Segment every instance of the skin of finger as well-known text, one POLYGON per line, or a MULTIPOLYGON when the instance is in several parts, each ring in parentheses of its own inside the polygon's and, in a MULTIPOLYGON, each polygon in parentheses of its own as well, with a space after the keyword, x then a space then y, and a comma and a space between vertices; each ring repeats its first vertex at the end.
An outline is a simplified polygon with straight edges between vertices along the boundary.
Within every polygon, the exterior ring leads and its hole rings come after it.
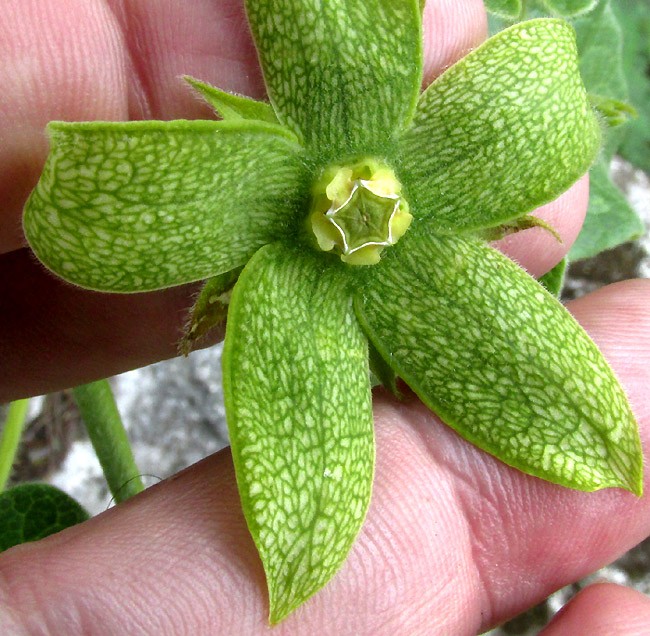
MULTIPOLYGON (((0 256, 0 295, 3 307, 0 332, 0 403, 28 396, 45 394, 142 366, 177 355, 179 342, 188 320, 188 310, 194 302, 201 285, 186 285, 163 291, 144 294, 106 294, 86 291, 55 278, 40 265, 29 250, 21 249, 0 256)), ((223 336, 223 330, 215 330, 203 344, 207 344, 223 336)))
MULTIPOLYGON (((267 611, 264 577, 241 513, 229 451, 221 452, 87 523, 43 541, 13 549, 0 557, 0 578, 6 607, 0 621, 19 620, 29 633, 104 634, 219 634, 296 636, 317 633, 322 636, 419 636, 423 634, 466 636, 477 634, 523 611, 558 588, 602 566, 645 537, 650 530, 650 503, 618 489, 582 494, 521 474, 462 440, 415 400, 403 404, 378 394, 376 404, 377 467, 372 501, 366 522, 341 571, 321 592, 272 631, 264 624, 267 611)), ((571 308, 587 327, 623 381, 639 420, 644 447, 650 434, 650 403, 645 395, 650 376, 650 282, 636 281, 616 285, 575 302, 571 308)))
POLYGON ((538 636, 647 636, 650 632, 650 599, 639 592, 619 585, 608 583, 600 583, 591 586, 583 590, 555 616, 553 621, 538 636))
POLYGON ((127 113, 124 55, 120 53, 122 37, 113 15, 100 0, 23 0, 17 3, 3 2, 0 26, 0 140, 0 254, 24 245, 20 221, 22 209, 30 190, 35 186, 47 152, 47 140, 43 131, 47 122, 54 119, 72 120, 123 119, 127 113))

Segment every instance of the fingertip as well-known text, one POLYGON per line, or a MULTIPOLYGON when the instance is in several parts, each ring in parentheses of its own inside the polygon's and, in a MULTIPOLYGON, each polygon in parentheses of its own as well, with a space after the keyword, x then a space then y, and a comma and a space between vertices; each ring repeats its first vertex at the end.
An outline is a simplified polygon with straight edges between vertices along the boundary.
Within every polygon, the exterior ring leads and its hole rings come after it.
POLYGON ((487 16, 482 0, 427 0, 423 14, 424 42, 424 85, 428 84, 446 69, 484 41, 487 36, 487 16))
POLYGON ((587 634, 591 636, 646 636, 650 631, 650 598, 632 589, 610 583, 599 583, 587 587, 576 596, 558 613, 547 627, 538 636, 574 636, 578 634, 587 634))

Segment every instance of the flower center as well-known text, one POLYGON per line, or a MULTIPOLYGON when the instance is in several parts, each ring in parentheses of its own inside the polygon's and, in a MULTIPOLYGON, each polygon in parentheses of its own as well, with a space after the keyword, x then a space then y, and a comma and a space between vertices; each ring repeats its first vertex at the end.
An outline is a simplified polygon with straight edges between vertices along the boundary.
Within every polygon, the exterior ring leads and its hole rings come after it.
POLYGON ((345 263, 356 265, 370 265, 379 262, 382 250, 387 246, 395 244, 406 232, 412 219, 407 203, 401 195, 401 185, 394 173, 382 160, 372 157, 367 157, 349 164, 333 164, 325 168, 313 188, 312 210, 309 216, 311 230, 321 250, 337 252, 345 263))

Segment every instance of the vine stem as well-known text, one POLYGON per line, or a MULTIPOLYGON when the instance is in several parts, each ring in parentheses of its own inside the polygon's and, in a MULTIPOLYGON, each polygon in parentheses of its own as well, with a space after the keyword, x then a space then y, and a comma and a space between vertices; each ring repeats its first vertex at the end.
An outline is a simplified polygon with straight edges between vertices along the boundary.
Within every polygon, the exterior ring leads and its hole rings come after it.
POLYGON ((120 416, 109 382, 104 379, 74 388, 73 393, 86 427, 91 442, 98 458, 114 500, 119 503, 144 490, 129 441, 120 416))
POLYGON ((14 401, 10 404, 5 424, 0 442, 0 492, 4 491, 7 482, 9 478, 22 433, 26 417, 29 402, 29 398, 14 401))

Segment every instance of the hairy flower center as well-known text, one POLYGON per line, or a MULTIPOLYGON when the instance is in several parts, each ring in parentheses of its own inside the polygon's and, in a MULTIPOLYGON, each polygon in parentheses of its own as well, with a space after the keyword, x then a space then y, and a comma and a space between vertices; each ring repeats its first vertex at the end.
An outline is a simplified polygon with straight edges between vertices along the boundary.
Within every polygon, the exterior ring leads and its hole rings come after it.
POLYGON ((387 246, 395 244, 406 232, 412 219, 407 203, 401 195, 401 185, 392 170, 380 159, 368 157, 348 164, 333 164, 324 169, 314 186, 312 209, 309 218, 311 229, 321 250, 337 252, 344 262, 355 265, 369 265, 379 262, 382 250, 387 246))

